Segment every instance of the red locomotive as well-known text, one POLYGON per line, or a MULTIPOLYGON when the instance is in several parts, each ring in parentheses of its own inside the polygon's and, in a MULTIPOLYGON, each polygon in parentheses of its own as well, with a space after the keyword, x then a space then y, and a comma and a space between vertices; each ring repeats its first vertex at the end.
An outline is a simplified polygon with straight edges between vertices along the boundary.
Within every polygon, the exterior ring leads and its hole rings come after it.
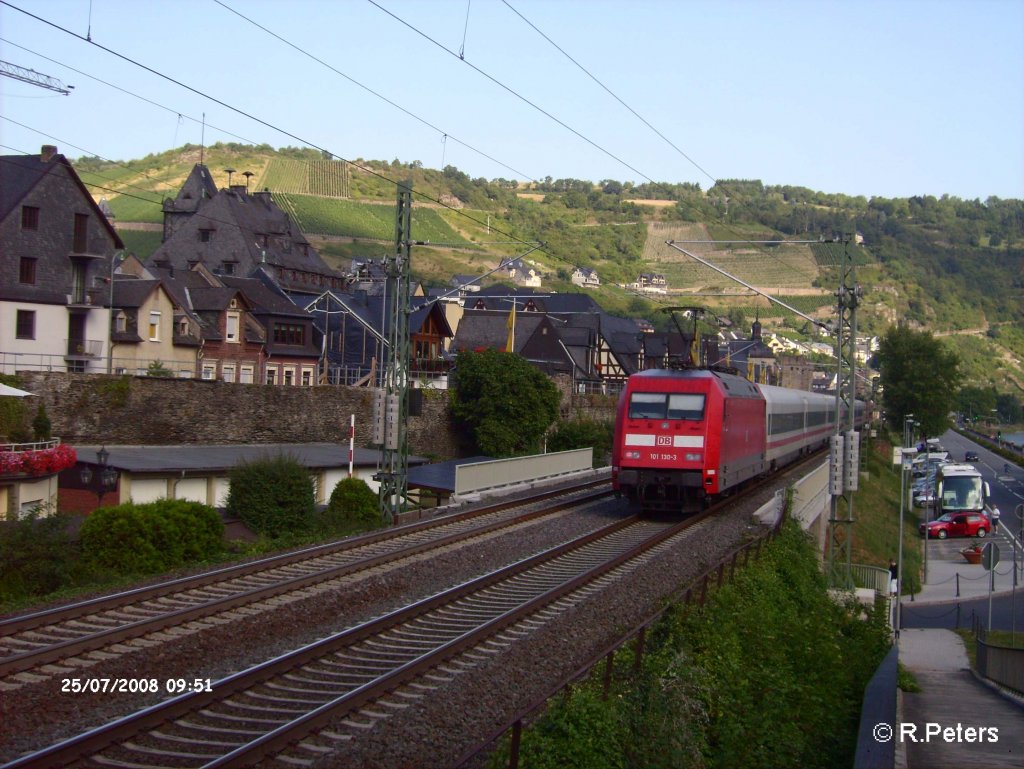
MULTIPOLYGON (((835 430, 836 404, 834 396, 755 384, 742 377, 710 369, 663 370, 654 368, 631 376, 618 403, 612 461, 613 487, 644 509, 654 511, 693 512, 705 508, 711 499, 827 444, 835 430)), ((862 415, 863 404, 857 403, 858 416, 862 415)))

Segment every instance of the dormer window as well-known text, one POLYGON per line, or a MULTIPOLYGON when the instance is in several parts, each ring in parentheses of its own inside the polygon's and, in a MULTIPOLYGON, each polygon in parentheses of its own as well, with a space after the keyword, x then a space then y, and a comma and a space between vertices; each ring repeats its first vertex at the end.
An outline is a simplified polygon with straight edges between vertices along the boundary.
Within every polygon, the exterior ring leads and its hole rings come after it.
POLYGON ((211 242, 213 238, 213 229, 199 229, 199 241, 205 243, 211 242))
POLYGON ((226 275, 235 275, 236 262, 224 261, 222 264, 222 273, 226 275))
POLYGON ((114 320, 115 332, 122 333, 127 332, 127 315, 122 311, 118 311, 114 320))

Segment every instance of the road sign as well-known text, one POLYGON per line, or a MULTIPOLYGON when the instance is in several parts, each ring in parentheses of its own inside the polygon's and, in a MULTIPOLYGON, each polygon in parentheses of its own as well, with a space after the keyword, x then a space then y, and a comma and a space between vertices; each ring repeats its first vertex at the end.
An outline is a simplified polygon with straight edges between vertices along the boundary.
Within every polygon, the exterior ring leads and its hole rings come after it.
POLYGON ((991 571, 998 564, 1000 556, 999 549, 996 543, 990 542, 985 544, 982 550, 982 564, 987 571, 991 571))

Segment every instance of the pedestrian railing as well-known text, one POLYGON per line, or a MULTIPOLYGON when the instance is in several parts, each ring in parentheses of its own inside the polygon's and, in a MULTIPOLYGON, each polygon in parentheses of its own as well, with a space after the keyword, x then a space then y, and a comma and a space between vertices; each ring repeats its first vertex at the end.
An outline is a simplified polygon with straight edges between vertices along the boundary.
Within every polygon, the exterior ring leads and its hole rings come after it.
POLYGON ((976 669, 979 675, 999 685, 1024 695, 1024 649, 1007 647, 991 643, 987 639, 987 632, 980 622, 975 623, 976 651, 976 669))
POLYGON ((887 569, 868 565, 852 564, 850 567, 853 583, 857 587, 874 589, 877 594, 884 596, 889 593, 890 574, 887 569))

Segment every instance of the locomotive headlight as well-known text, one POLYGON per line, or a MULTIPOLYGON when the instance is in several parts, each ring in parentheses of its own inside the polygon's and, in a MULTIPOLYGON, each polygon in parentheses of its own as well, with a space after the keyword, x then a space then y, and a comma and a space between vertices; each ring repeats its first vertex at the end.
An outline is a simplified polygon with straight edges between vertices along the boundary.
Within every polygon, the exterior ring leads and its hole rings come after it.
POLYGON ((685 461, 698 462, 702 461, 702 453, 685 453, 685 461))
POLYGON ((638 451, 626 451, 624 454, 625 458, 639 460, 642 454, 638 451))

